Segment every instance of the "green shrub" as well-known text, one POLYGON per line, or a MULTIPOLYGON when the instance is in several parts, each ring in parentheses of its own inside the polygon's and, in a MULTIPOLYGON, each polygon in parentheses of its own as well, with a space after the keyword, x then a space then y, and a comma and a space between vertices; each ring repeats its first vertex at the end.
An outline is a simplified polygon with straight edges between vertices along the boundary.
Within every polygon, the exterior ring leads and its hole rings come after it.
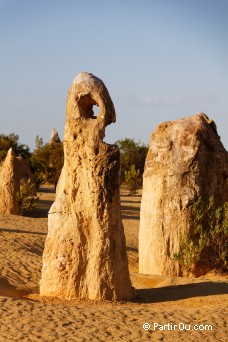
POLYGON ((195 266, 203 267, 208 270, 217 269, 217 270, 228 271, 228 201, 222 207, 216 207, 213 196, 210 198, 209 203, 205 203, 200 196, 192 207, 190 214, 190 231, 188 235, 183 238, 180 244, 179 252, 173 255, 174 259, 178 261, 183 272, 184 271, 190 271, 195 266))
POLYGON ((120 165, 121 163, 120 178, 121 182, 126 182, 126 171, 130 171, 132 165, 133 166, 134 165, 136 170, 139 170, 139 175, 140 185, 142 185, 142 178, 144 170, 145 161, 147 154, 148 150, 148 146, 145 145, 140 142, 141 141, 137 142, 133 139, 127 138, 123 139, 121 139, 115 142, 115 144, 119 147, 120 153, 120 165))
POLYGON ((130 169, 127 171, 125 171, 125 182, 129 191, 129 195, 134 195, 136 194, 141 182, 140 171, 138 170, 136 170, 135 165, 131 165, 130 169))
POLYGON ((24 210, 33 210, 36 205, 39 199, 39 197, 35 195, 35 184, 33 183, 31 183, 31 179, 29 178, 28 180, 22 179, 20 181, 20 191, 16 193, 16 198, 20 206, 21 210, 21 215, 22 215, 24 210))

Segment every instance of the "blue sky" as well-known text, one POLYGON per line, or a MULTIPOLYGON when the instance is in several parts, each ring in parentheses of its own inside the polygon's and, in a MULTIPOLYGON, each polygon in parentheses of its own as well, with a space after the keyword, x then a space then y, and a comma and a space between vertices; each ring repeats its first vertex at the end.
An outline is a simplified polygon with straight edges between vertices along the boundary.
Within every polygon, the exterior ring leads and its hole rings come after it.
POLYGON ((189 116, 202 111, 215 121, 224 146, 228 148, 228 10, 228 0, 89 0, 85 1, 71 0, 0 0, 0 113, 1 117, 0 132, 6 134, 13 132, 19 134, 21 143, 27 144, 33 149, 37 133, 46 143, 50 137, 51 130, 54 126, 62 139, 65 122, 65 106, 68 89, 76 75, 81 71, 90 72, 103 80, 107 87, 114 103, 117 115, 117 122, 107 127, 105 141, 112 143, 121 138, 130 137, 148 144, 152 132, 159 123, 189 116))

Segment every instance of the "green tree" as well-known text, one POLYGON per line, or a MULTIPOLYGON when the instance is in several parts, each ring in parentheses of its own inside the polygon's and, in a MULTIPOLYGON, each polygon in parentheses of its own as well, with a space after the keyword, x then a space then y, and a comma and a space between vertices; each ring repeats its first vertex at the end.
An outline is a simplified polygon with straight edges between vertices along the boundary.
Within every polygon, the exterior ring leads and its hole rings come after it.
POLYGON ((136 170, 140 171, 139 172, 140 186, 142 183, 142 177, 144 169, 145 161, 147 155, 148 149, 148 147, 140 142, 141 141, 137 142, 133 139, 127 138, 119 140, 115 143, 119 148, 120 152, 121 172, 121 182, 125 182, 126 180, 126 172, 130 171, 132 166, 134 165, 136 170))
POLYGON ((4 160, 6 156, 9 149, 12 148, 16 155, 19 156, 19 155, 24 157, 27 159, 29 159, 30 155, 29 147, 27 145, 19 143, 19 136, 16 134, 12 133, 8 135, 0 134, 0 162, 4 160))
POLYGON ((30 159, 32 170, 35 176, 35 182, 37 187, 46 182, 54 184, 56 188, 56 186, 63 166, 64 153, 63 152, 63 144, 61 143, 48 144, 43 144, 43 140, 37 136, 36 139, 36 148, 32 154, 30 159))

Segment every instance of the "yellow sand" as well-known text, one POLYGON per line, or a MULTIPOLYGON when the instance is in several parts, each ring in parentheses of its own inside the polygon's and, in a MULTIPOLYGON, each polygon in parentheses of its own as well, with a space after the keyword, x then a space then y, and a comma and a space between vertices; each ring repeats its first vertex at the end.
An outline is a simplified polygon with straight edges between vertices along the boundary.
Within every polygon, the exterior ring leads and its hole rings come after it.
POLYGON ((223 275, 208 274, 204 277, 198 278, 163 277, 154 275, 146 276, 138 273, 138 237, 140 196, 130 197, 126 191, 122 191, 122 214, 126 237, 132 284, 136 288, 138 296, 134 302, 123 302, 119 303, 83 301, 61 302, 57 300, 46 299, 39 296, 39 284, 42 261, 42 253, 47 231, 47 212, 55 195, 51 186, 47 186, 43 188, 38 207, 32 215, 36 217, 24 217, 0 214, 0 342, 29 341, 129 341, 227 341, 228 285, 228 279, 223 275), (142 329, 145 322, 150 324, 150 330, 142 329), (185 328, 192 330, 181 330, 185 328))

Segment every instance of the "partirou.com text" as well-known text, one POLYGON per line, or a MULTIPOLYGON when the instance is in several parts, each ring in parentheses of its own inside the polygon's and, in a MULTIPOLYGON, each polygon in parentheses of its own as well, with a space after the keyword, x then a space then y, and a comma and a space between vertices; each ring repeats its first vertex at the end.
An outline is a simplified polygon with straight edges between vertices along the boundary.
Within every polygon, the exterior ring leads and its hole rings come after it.
POLYGON ((203 330, 207 331, 209 330, 213 330, 213 329, 212 325, 208 324, 193 324, 183 323, 181 322, 177 324, 172 323, 160 324, 156 322, 154 322, 151 324, 150 324, 146 322, 146 323, 143 324, 143 329, 146 330, 163 330, 161 331, 169 330, 167 331, 178 330, 182 331, 191 330, 203 330))

